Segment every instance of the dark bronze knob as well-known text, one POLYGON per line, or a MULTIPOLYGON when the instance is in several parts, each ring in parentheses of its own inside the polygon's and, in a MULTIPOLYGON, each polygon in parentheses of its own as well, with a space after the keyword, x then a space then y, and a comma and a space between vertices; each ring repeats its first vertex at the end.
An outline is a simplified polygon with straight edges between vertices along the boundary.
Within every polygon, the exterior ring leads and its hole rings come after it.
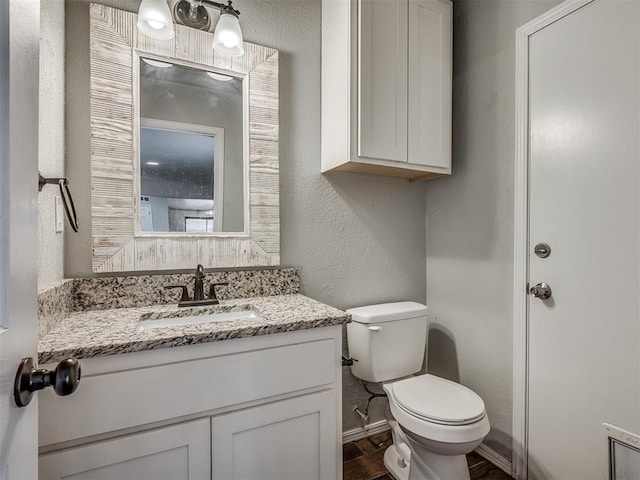
POLYGON ((81 375, 81 367, 77 359, 71 358, 66 359, 59 362, 55 370, 36 369, 33 358, 27 357, 22 359, 15 378, 14 385, 14 396, 15 402, 18 407, 23 407, 29 404, 35 391, 41 390, 52 385, 57 395, 64 396, 72 394, 77 388, 79 384, 81 375))

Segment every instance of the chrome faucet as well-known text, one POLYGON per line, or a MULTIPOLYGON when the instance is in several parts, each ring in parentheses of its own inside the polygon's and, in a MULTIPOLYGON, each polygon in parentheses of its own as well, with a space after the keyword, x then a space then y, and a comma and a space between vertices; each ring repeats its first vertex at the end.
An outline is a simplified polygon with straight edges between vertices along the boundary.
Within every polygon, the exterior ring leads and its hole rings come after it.
POLYGON ((204 291, 204 284, 205 274, 204 267, 198 263, 195 274, 193 298, 190 298, 188 292, 187 287, 183 285, 164 286, 165 289, 181 289, 182 291, 181 298, 178 304, 178 307, 214 305, 219 304, 219 300, 217 297, 215 287, 218 286, 228 286, 228 282, 224 282, 214 283, 210 285, 208 298, 205 298, 204 291))

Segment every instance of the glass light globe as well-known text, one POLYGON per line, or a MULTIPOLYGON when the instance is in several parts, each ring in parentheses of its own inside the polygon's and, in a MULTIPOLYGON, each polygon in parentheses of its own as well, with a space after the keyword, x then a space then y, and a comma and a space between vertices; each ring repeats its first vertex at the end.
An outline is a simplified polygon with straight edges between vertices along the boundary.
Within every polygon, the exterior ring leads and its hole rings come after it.
POLYGON ((137 28, 146 35, 156 39, 165 40, 173 38, 174 34, 173 22, 170 10, 166 0, 142 0, 138 14, 137 28))
POLYGON ((215 28, 214 37, 214 50, 232 56, 240 56, 244 54, 243 43, 243 37, 238 18, 234 14, 223 11, 220 16, 215 28))

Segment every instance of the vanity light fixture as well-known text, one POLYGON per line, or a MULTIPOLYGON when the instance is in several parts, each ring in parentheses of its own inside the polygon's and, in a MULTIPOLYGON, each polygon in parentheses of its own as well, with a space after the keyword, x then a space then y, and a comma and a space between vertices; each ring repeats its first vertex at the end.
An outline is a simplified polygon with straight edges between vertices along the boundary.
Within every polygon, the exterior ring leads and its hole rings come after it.
POLYGON ((139 9, 138 15, 137 28, 146 35, 156 39, 167 40, 173 38, 174 32, 173 23, 170 10, 166 0, 142 0, 139 9))
MULTIPOLYGON (((177 23, 193 28, 210 31, 211 20, 206 6, 214 8, 220 11, 220 16, 214 30, 213 48, 218 52, 231 56, 240 56, 244 54, 243 41, 243 36, 238 19, 240 12, 233 8, 231 0, 226 5, 210 0, 181 0, 174 6, 174 15, 177 23)), ((174 31, 170 11, 166 0, 142 0, 138 14, 139 18, 137 25, 140 31, 153 38, 160 39, 169 39, 174 37, 174 31)))
POLYGON ((155 166, 159 166, 159 162, 149 161, 148 161, 144 163, 146 164, 144 165, 155 166))
MULTIPOLYGON (((229 0, 226 6, 219 4, 221 12, 219 19, 214 32, 214 49, 222 53, 232 56, 240 56, 244 54, 243 43, 243 35, 240 26, 238 17, 240 12, 232 7, 232 2, 229 0)), ((201 0, 209 4, 208 0, 201 0)))

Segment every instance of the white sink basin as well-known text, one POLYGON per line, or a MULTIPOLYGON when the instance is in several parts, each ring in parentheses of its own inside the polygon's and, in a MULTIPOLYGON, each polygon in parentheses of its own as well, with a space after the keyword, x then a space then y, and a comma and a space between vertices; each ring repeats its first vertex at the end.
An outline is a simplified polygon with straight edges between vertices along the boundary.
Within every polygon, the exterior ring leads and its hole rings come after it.
POLYGON ((175 312, 167 312, 161 315, 162 318, 141 318, 138 322, 138 326, 142 329, 152 329, 179 326, 195 325, 208 323, 244 319, 252 319, 261 318, 255 312, 250 310, 234 311, 225 311, 219 312, 201 311, 195 311, 183 312, 187 315, 175 316, 175 312))

